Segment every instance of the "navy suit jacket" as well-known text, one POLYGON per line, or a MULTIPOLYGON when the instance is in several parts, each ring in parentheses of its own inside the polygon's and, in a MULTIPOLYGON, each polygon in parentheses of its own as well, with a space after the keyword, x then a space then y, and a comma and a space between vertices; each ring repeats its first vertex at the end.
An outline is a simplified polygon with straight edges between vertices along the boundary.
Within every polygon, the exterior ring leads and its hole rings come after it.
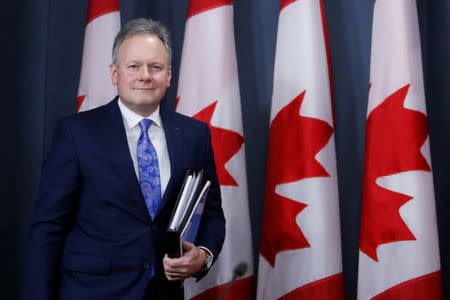
POLYGON ((166 281, 163 272, 162 259, 166 252, 167 238, 166 231, 177 194, 187 170, 204 170, 206 176, 212 183, 208 196, 196 244, 207 247, 217 257, 221 249, 225 234, 225 224, 209 129, 206 124, 173 112, 161 111, 171 166, 171 177, 154 221, 150 219, 133 166, 121 113, 116 98, 107 105, 62 119, 57 124, 51 146, 42 170, 39 192, 35 203, 25 267, 26 278, 25 291, 27 299, 85 299, 142 299, 149 280, 149 270, 151 262, 156 261, 158 286, 163 299, 178 299, 183 296, 179 285, 166 281))

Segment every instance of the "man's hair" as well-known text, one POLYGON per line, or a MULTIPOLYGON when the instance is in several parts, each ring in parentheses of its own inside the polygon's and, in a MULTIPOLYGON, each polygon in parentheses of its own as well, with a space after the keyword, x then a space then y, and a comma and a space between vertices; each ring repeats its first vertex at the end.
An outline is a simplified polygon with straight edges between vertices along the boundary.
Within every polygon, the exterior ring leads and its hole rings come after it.
POLYGON ((117 34, 114 41, 112 52, 112 63, 117 66, 118 52, 120 47, 125 40, 133 36, 141 34, 150 34, 155 36, 159 38, 162 42, 165 48, 168 53, 169 59, 169 66, 171 65, 172 51, 171 46, 170 35, 169 31, 166 26, 159 22, 151 19, 140 18, 129 21, 124 27, 123 26, 117 34))

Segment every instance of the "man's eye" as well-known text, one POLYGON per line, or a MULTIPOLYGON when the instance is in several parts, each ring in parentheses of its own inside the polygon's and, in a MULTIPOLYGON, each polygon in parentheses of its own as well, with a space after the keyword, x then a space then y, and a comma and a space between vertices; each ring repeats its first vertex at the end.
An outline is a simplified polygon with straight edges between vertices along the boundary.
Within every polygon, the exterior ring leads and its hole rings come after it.
POLYGON ((139 68, 138 65, 131 65, 127 67, 132 70, 137 70, 139 68))
POLYGON ((155 66, 151 66, 150 69, 153 71, 158 71, 162 70, 162 67, 158 65, 153 65, 155 66))

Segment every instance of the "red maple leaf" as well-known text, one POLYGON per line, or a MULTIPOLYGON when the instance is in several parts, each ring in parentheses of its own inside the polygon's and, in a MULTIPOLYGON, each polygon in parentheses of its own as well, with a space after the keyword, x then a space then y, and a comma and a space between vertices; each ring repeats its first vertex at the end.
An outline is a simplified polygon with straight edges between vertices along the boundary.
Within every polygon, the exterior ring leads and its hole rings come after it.
POLYGON ((316 177, 329 177, 329 175, 315 157, 320 150, 326 145, 333 132, 333 128, 323 121, 318 119, 299 115, 299 111, 305 95, 305 90, 279 112, 273 120, 270 128, 266 190, 265 195, 265 204, 263 216, 261 248, 260 254, 274 267, 276 254, 282 251, 306 248, 310 246, 296 222, 296 216, 308 205, 276 194, 276 185, 294 182, 302 179, 316 177))
POLYGON ((207 123, 211 131, 211 136, 217 173, 219 184, 225 186, 238 186, 238 184, 225 167, 225 165, 240 149, 244 141, 243 137, 238 133, 231 130, 216 127, 211 124, 211 119, 216 107, 217 101, 216 101, 192 117, 196 119, 207 123))
POLYGON ((378 262, 377 247, 384 244, 400 241, 415 240, 415 238, 399 214, 400 207, 413 198, 410 196, 389 190, 377 185, 376 180, 381 177, 414 170, 431 171, 430 167, 421 153, 420 149, 428 135, 427 116, 418 111, 405 108, 404 103, 410 85, 408 84, 398 90, 388 97, 370 113, 367 122, 366 151, 362 215, 360 241, 360 250, 374 260, 378 262))

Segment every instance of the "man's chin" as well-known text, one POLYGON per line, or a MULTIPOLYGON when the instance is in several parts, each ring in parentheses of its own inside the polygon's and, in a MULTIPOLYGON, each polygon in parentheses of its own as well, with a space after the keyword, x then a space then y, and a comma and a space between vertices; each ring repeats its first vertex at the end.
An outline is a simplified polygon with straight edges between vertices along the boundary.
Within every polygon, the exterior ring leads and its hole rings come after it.
POLYGON ((136 104, 137 109, 144 112, 151 113, 156 110, 156 109, 159 105, 161 101, 159 99, 159 101, 152 99, 151 100, 145 99, 145 100, 138 102, 137 106, 136 104))
POLYGON ((138 103, 137 105, 144 107, 151 107, 155 106, 155 107, 159 105, 161 101, 161 99, 155 99, 151 98, 153 99, 139 99, 141 100, 136 103, 138 103))

